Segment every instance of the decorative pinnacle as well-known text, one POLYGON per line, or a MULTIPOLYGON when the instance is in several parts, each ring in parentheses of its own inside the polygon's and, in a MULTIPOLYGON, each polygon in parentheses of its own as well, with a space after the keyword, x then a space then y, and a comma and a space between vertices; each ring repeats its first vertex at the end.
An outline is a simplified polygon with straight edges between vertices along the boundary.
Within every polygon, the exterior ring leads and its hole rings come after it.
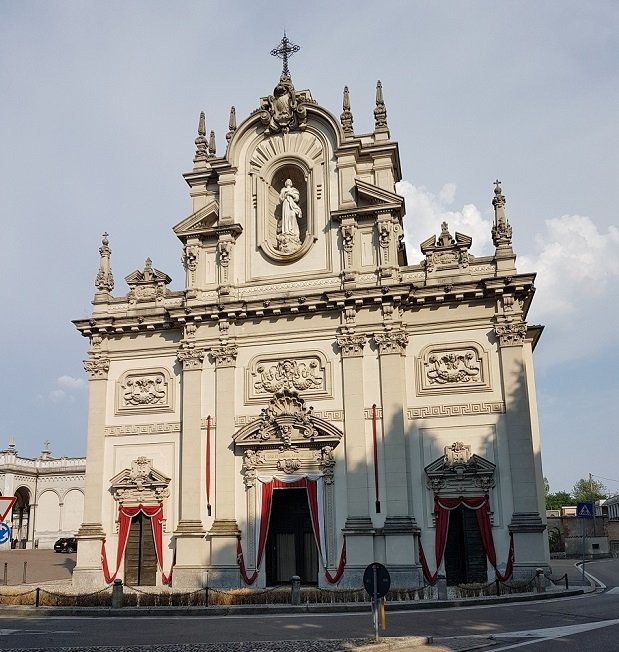
POLYGON ((100 292, 111 292, 114 286, 113 276, 111 271, 110 262, 111 250, 109 247, 108 233, 106 231, 102 236, 102 244, 99 249, 100 257, 100 263, 99 270, 96 277, 95 286, 100 292))
POLYGON ((374 111, 375 123, 375 129, 387 129, 387 113, 383 96, 382 85, 379 79, 376 86, 376 107, 374 111))
POLYGON ((352 113, 350 109, 350 102, 349 91, 348 86, 345 86, 343 93, 343 110, 340 119, 343 129, 345 133, 349 134, 353 133, 353 117, 352 113))
POLYGON ((207 157, 207 147, 205 135, 206 135, 205 120, 205 115, 203 111, 200 114, 198 129, 198 136, 195 140, 196 148, 196 153, 194 159, 194 163, 201 161, 206 161, 207 157))
POLYGON ((290 74, 288 66, 288 58, 300 50, 301 47, 291 42, 288 38, 285 31, 279 46, 271 50, 270 54, 283 60, 283 65, 281 77, 290 77, 290 74))
POLYGON ((500 248, 511 247, 512 237, 512 228, 507 219, 505 212, 505 206, 506 200, 500 185, 501 181, 495 179, 494 197, 492 201, 495 211, 495 222, 492 228, 492 237, 495 247, 500 248))
POLYGON ((226 140, 229 142, 237 128, 236 121, 236 115, 235 108, 233 105, 230 110, 229 123, 229 130, 226 136, 226 140))
POLYGON ((210 133, 208 147, 208 158, 215 158, 216 152, 216 147, 215 134, 213 130, 211 130, 210 133))

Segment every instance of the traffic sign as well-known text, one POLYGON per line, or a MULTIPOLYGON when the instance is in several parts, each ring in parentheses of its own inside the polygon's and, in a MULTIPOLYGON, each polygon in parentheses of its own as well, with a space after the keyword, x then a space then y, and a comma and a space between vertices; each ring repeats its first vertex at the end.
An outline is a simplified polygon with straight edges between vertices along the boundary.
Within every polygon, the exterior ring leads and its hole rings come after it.
POLYGON ((577 505, 576 516, 579 518, 593 518, 594 515, 593 504, 592 502, 578 502, 577 505))
POLYGON ((3 522, 6 517, 10 512, 17 499, 15 496, 0 496, 0 523, 3 522))
POLYGON ((372 598, 381 598, 385 596, 390 588, 390 576, 388 571, 385 566, 377 562, 374 562, 367 566, 364 573, 363 582, 365 589, 372 598))
POLYGON ((9 542, 11 538, 11 530, 8 525, 4 523, 0 523, 0 545, 9 542))

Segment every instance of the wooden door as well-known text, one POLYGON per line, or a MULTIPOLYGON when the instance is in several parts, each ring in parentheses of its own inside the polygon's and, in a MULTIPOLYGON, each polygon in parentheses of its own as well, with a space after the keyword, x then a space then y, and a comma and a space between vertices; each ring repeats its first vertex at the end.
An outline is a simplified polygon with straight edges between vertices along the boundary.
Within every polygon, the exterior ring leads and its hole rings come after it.
POLYGON ((141 512, 132 518, 125 553, 125 585, 147 585, 154 586, 156 582, 156 576, 157 564, 155 547, 150 517, 141 512))
POLYGON ((487 565, 486 556, 477 522, 475 511, 462 506, 450 511, 449 526, 445 551, 445 572, 448 585, 453 586, 464 583, 487 582, 487 565))

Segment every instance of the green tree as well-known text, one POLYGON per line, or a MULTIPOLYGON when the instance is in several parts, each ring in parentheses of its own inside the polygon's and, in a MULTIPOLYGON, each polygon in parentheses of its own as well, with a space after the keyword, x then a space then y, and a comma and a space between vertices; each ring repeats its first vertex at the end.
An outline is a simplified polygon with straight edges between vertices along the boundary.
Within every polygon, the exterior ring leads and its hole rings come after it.
POLYGON ((576 502, 593 502, 607 497, 608 493, 606 488, 601 482, 591 479, 582 478, 576 482, 573 488, 573 495, 576 502))
POLYGON ((552 493, 546 493, 545 506, 546 510, 559 510, 561 507, 575 505, 576 502, 574 498, 570 493, 563 491, 552 493))

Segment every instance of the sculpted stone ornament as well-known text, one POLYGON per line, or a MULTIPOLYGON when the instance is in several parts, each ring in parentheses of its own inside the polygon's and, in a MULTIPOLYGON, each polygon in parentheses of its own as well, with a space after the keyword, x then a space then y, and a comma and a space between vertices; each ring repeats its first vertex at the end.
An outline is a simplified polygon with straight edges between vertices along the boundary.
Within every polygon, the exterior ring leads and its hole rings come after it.
POLYGON ((100 257, 100 263, 99 270, 96 277, 95 286, 99 292, 110 292, 114 287, 114 281, 110 264, 111 250, 108 245, 109 245, 108 235, 107 232, 102 235, 102 244, 99 249, 100 257))
POLYGON ((226 344, 220 346, 212 347, 210 352, 214 359, 217 368, 230 367, 235 366, 236 359, 238 352, 238 346, 234 344, 226 344))
POLYGON ((270 403, 269 407, 261 410, 259 434, 260 440, 265 441, 276 437, 282 440, 286 447, 291 446, 293 437, 297 432, 305 439, 312 440, 319 434, 312 423, 313 407, 307 408, 303 399, 295 392, 285 389, 276 393, 270 403))
POLYGON ((166 380, 162 374, 158 374, 141 377, 129 377, 123 387, 123 401, 126 406, 160 405, 167 403, 167 387, 166 380))
POLYGON ((381 355, 388 354, 402 354, 405 352, 408 341, 408 336, 406 332, 400 329, 397 329, 374 334, 374 339, 379 348, 379 352, 381 355))
POLYGON ((494 197, 492 201, 495 211, 495 222, 492 228, 492 237, 495 247, 510 247, 512 240, 512 228, 507 219, 505 212, 505 205, 506 201, 500 185, 501 182, 497 179, 495 182, 494 197))
POLYGON ((197 268, 199 249, 198 245, 184 245, 181 257, 181 261, 185 270, 195 271, 197 268))
POLYGON ((480 379, 480 366, 475 364, 475 356, 471 351, 463 353, 448 352, 443 355, 431 355, 428 360, 428 368, 426 372, 429 385, 436 384, 442 385, 453 383, 466 383, 480 379))
POLYGON ((267 134, 274 133, 287 133, 291 130, 297 129, 302 130, 306 129, 307 112, 301 97, 296 93, 290 77, 286 74, 282 73, 280 80, 274 90, 273 94, 262 100, 260 118, 267 134))
POLYGON ((136 270, 125 278, 130 290, 128 297, 131 303, 141 301, 162 300, 166 295, 167 291, 166 286, 171 282, 171 278, 166 274, 152 267, 152 261, 147 257, 143 271, 136 270))
POLYGON ((300 199, 300 193, 293 185, 291 179, 287 179, 284 186, 281 191, 279 197, 281 204, 281 217, 279 233, 277 236, 277 249, 283 253, 292 253, 298 250, 301 246, 299 220, 302 216, 302 211, 298 203, 300 199))
POLYGON ((169 497, 169 488, 170 478, 153 468, 152 460, 141 456, 131 462, 131 469, 125 469, 112 478, 110 482, 111 486, 110 491, 118 503, 148 504, 158 503, 169 497))
POLYGON ((342 357, 346 357, 363 356, 363 349, 367 340, 366 336, 361 334, 343 334, 336 337, 336 341, 341 350, 342 357))
POLYGON ((318 362, 314 360, 307 363, 286 359, 269 367, 261 364, 255 369, 260 379, 254 383, 255 391, 263 393, 274 393, 283 389, 303 391, 323 387, 324 379, 318 367, 318 362))
POLYGON ((472 243, 472 238, 466 235, 456 232, 455 237, 452 237, 448 229, 448 224, 444 221, 441 225, 441 232, 438 238, 432 236, 425 241, 421 243, 421 251, 426 257, 422 264, 425 266, 427 272, 432 272, 438 269, 455 267, 466 268, 469 266, 470 258, 468 251, 472 243))
POLYGON ((181 361, 184 370, 197 370, 201 369, 205 352, 204 348, 195 347, 195 343, 186 342, 182 342, 180 347, 177 352, 177 358, 181 361))
POLYGON ((83 363, 84 369, 88 374, 90 380, 106 379, 107 377, 110 365, 110 361, 108 358, 96 357, 87 359, 83 363))
POLYGON ((519 346, 523 344, 527 333, 527 327, 526 323, 519 321, 512 321, 498 324, 495 325, 495 332, 499 340, 500 346, 519 346))

